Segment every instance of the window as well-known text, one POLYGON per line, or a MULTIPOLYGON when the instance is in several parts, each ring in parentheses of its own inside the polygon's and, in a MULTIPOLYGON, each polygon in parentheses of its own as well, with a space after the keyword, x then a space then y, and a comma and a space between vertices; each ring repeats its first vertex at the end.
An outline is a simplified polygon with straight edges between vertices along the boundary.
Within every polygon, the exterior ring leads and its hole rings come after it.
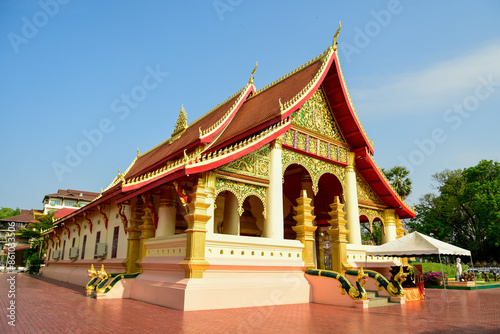
POLYGON ((73 238, 72 243, 72 247, 75 247, 75 239, 77 238, 73 238))
POLYGON ((84 259, 85 255, 86 243, 87 239, 87 235, 85 235, 83 240, 82 251, 81 255, 81 259, 84 259))
POLYGON ((61 200, 53 199, 50 200, 50 205, 56 206, 61 205, 61 200))
POLYGON ((65 200, 64 203, 65 206, 69 206, 73 207, 76 206, 76 201, 69 200, 65 200))
POLYGON ((96 237, 95 249, 94 254, 94 259, 98 258, 97 257, 97 244, 101 242, 100 241, 101 232, 99 232, 101 231, 97 232, 96 237))
POLYGON ((119 233, 119 226, 115 226, 117 227, 114 227, 113 240, 112 247, 112 251, 111 258, 116 258, 117 254, 117 250, 119 233))
POLYGON ((64 260, 64 255, 65 251, 66 239, 63 244, 62 255, 61 256, 61 260, 64 260))

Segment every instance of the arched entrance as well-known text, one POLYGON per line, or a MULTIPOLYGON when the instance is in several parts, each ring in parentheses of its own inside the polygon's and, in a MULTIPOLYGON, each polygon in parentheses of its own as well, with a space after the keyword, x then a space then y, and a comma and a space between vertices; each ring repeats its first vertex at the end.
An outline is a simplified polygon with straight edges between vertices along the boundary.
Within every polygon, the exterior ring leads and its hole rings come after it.
POLYGON ((337 195, 343 204, 343 188, 341 183, 335 175, 330 173, 323 174, 320 178, 317 186, 318 192, 314 195, 311 177, 307 169, 298 164, 292 164, 284 171, 283 197, 284 239, 296 239, 296 232, 291 228, 297 224, 293 216, 297 214, 294 209, 297 205, 297 199, 300 195, 302 190, 306 190, 308 197, 312 199, 311 204, 314 208, 312 214, 316 216, 314 223, 318 228, 315 233, 315 243, 314 247, 315 251, 315 263, 318 268, 326 269, 331 268, 331 254, 330 237, 326 231, 330 228, 329 219, 330 204, 334 203, 334 199, 337 195))
POLYGON ((231 192, 226 190, 218 194, 215 202, 216 206, 214 213, 214 233, 261 237, 265 221, 263 214, 263 205, 261 201, 257 196, 251 195, 245 198, 240 209, 239 204, 237 197, 231 192), (239 211, 241 211, 241 215, 240 217, 239 211))

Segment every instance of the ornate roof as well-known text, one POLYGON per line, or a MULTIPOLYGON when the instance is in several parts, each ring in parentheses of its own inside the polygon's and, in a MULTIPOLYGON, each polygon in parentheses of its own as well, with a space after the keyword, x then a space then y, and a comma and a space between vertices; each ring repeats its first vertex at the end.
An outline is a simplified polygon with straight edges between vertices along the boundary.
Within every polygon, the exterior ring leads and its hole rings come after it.
POLYGON ((317 57, 256 92, 253 82, 254 68, 250 81, 233 95, 200 118, 186 126, 182 109, 172 137, 143 154, 139 155, 124 173, 118 175, 103 193, 86 208, 90 208, 110 198, 115 198, 116 203, 120 203, 165 183, 173 181, 180 177, 213 169, 239 158, 265 145, 284 133, 290 128, 290 118, 313 94, 321 85, 333 115, 350 149, 356 152, 356 164, 359 171, 386 204, 395 209, 399 216, 403 218, 415 216, 410 207, 399 198, 374 162, 373 157, 374 149, 359 121, 347 90, 338 59, 335 43, 317 57))

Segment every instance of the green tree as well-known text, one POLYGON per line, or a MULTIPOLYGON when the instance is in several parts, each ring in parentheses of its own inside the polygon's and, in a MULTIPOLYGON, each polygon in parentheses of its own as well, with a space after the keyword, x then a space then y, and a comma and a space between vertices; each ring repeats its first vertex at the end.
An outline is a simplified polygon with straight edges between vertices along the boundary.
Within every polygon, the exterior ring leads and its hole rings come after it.
POLYGON ((496 162, 483 160, 476 166, 461 170, 446 170, 432 176, 437 185, 438 195, 432 194, 427 194, 420 198, 420 202, 416 206, 416 217, 409 222, 409 226, 418 231, 435 237, 446 242, 471 250, 474 258, 482 261, 486 260, 491 261, 500 254, 500 164, 496 162))
POLYGON ((6 218, 19 215, 20 214, 20 210, 19 208, 13 209, 5 207, 1 207, 0 210, 0 219, 6 218))
POLYGON ((54 217, 54 212, 50 212, 49 214, 41 216, 36 221, 29 224, 26 228, 18 230, 19 238, 30 239, 30 248, 24 252, 24 259, 25 263, 28 268, 28 272, 33 273, 38 273, 41 266, 44 262, 44 257, 46 250, 46 241, 48 241, 48 236, 42 236, 42 232, 53 227, 54 217))
POLYGON ((409 176, 410 172, 405 167, 401 166, 395 166, 389 170, 381 169, 390 183, 399 196, 404 200, 405 198, 409 196, 412 190, 412 182, 409 176))

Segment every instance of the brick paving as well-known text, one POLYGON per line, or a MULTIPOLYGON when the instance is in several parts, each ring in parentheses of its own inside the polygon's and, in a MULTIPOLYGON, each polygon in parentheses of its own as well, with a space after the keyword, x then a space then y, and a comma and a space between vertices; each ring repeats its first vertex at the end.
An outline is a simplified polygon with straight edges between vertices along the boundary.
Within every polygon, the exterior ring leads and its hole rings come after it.
POLYGON ((40 277, 34 277, 23 274, 15 274, 15 298, 9 298, 10 285, 8 279, 13 275, 0 272, 0 333, 88 333, 110 331, 121 333, 269 333, 380 333, 500 333, 500 289, 479 290, 479 302, 475 291, 448 290, 449 303, 447 306, 443 290, 426 290, 429 300, 410 302, 403 306, 396 305, 365 310, 315 304, 303 304, 203 311, 183 312, 128 299, 120 300, 98 300, 86 297, 81 287, 40 277), (15 328, 8 324, 8 307, 11 300, 15 300, 15 328))

